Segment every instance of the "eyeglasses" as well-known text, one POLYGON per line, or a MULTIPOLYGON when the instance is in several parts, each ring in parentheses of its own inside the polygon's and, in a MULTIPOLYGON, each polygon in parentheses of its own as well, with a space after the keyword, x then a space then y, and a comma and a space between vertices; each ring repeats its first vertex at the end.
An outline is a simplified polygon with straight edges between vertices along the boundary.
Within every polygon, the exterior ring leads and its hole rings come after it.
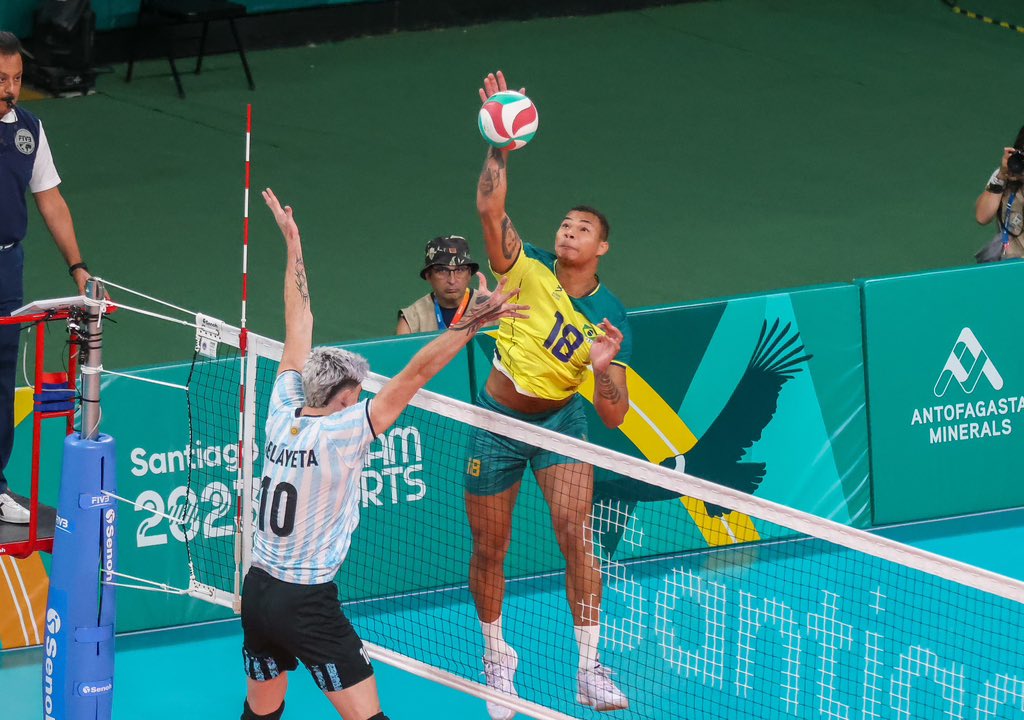
POLYGON ((471 271, 471 267, 465 266, 450 267, 442 266, 432 266, 431 272, 438 275, 447 275, 451 277, 465 277, 469 275, 471 271))

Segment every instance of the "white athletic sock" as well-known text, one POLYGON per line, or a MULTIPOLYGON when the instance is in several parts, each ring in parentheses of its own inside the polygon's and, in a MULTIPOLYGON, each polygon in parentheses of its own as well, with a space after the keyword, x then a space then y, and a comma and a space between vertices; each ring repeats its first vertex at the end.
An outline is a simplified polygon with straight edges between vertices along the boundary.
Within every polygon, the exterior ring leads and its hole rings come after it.
POLYGON ((491 662, 500 662, 503 658, 516 655, 514 651, 504 640, 502 630, 502 619, 500 614, 495 621, 491 623, 480 621, 485 642, 485 649, 484 660, 491 662))
POLYGON ((599 664, 598 655, 598 647, 600 639, 600 625, 574 625, 575 637, 579 647, 579 669, 591 670, 599 664))

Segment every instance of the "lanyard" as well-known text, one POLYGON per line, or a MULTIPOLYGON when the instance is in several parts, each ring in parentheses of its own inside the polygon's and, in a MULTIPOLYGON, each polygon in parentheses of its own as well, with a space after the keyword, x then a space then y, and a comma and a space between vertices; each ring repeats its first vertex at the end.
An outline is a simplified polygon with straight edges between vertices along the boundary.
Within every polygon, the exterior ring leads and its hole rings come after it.
POLYGON ((1002 245, 1001 258, 1005 257, 1007 248, 1009 241, 1009 234, 1008 225, 1012 208, 1017 195, 1017 191, 1015 188, 1007 201, 1002 226, 1002 245))
MULTIPOLYGON (((457 323, 462 317, 468 305, 471 292, 467 287, 463 298, 452 320, 452 324, 457 323)), ((433 297, 435 313, 439 329, 444 330, 449 326, 444 322, 442 312, 436 297, 433 297)))

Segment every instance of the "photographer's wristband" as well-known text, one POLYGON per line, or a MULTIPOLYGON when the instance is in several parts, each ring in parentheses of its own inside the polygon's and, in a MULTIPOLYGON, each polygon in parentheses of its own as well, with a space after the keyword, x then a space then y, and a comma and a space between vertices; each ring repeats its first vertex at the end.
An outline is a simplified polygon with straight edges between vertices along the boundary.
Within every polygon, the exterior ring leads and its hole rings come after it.
POLYGON ((1000 184, 996 183, 990 183, 985 188, 987 192, 1001 195, 1005 190, 1005 185, 1000 184))

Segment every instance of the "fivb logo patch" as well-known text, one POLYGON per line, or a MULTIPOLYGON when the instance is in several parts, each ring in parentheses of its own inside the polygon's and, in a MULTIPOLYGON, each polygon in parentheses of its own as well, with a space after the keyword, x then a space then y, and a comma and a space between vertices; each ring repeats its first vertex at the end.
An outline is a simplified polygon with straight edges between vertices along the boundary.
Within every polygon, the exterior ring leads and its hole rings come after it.
POLYGON ((941 398, 945 395, 951 383, 956 380, 965 393, 972 394, 984 376, 995 390, 1001 390, 1004 383, 1001 376, 984 349, 970 328, 964 327, 961 332, 934 387, 934 395, 941 398))

